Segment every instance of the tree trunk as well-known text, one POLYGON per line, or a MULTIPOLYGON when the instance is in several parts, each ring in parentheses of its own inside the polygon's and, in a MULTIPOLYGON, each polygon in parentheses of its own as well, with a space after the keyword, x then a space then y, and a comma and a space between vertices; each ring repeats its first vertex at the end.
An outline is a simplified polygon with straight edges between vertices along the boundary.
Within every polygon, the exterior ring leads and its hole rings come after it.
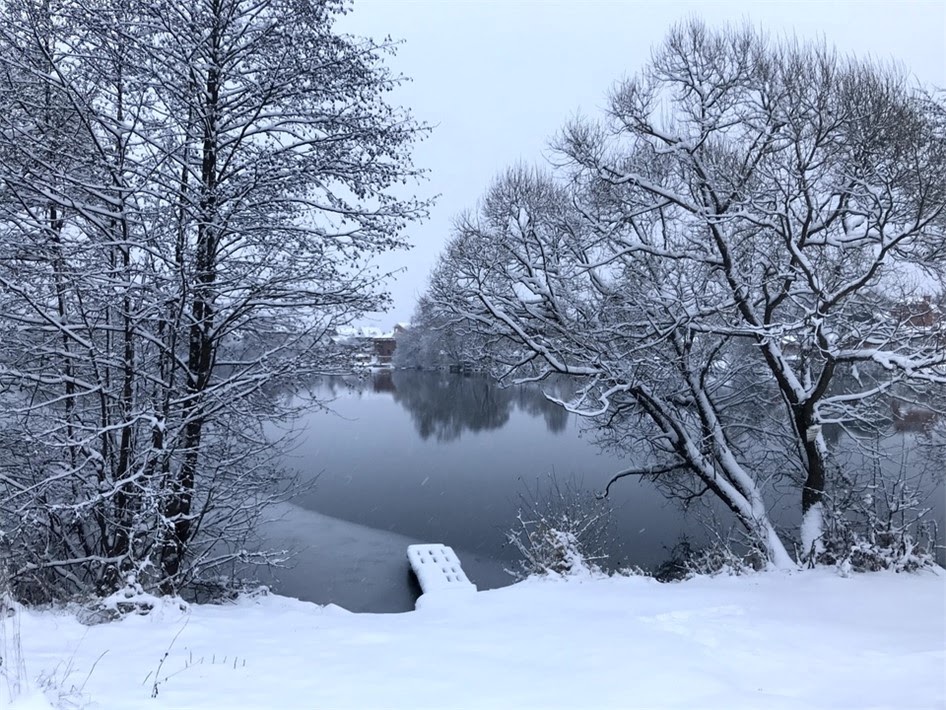
POLYGON ((214 26, 209 40, 212 60, 206 77, 201 168, 201 196, 197 229, 195 280, 189 335, 187 385, 188 400, 184 410, 183 459, 180 470, 173 484, 165 516, 171 529, 162 554, 162 591, 167 594, 177 591, 179 584, 178 576, 191 534, 193 493, 200 460, 200 449, 205 420, 201 398, 210 380, 214 361, 215 340, 212 333, 214 325, 214 286, 216 278, 217 206, 217 116, 220 82, 217 60, 218 29, 214 26))

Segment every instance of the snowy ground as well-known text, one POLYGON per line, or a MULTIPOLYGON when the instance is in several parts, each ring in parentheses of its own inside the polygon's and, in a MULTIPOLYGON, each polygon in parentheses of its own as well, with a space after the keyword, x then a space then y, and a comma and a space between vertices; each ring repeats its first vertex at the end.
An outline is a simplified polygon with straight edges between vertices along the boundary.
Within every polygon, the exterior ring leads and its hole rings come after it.
POLYGON ((33 683, 45 677, 46 695, 36 691, 11 705, 18 710, 48 708, 47 699, 60 706, 116 709, 157 708, 528 708, 941 708, 946 706, 945 574, 900 575, 885 573, 842 578, 827 570, 790 574, 770 572, 748 577, 703 578, 666 586, 643 578, 535 580, 488 592, 422 597, 415 612, 399 614, 353 614, 331 605, 324 607, 276 596, 248 599, 232 606, 192 606, 185 611, 166 603, 149 616, 130 617, 118 623, 85 627, 70 616, 48 612, 20 612, 19 621, 26 671, 33 683), (151 697, 157 672, 157 698, 151 697))

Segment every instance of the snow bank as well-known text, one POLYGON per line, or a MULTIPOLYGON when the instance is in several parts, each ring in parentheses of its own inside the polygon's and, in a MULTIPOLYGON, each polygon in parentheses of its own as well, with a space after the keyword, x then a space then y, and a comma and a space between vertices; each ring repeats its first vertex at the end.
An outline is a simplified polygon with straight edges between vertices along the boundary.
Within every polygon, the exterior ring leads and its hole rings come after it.
MULTIPOLYGON (((939 573, 854 575, 844 579, 825 569, 793 573, 771 572, 745 577, 700 578, 666 586, 645 578, 534 580, 490 592, 441 596, 437 602, 405 614, 353 614, 333 605, 319 606, 279 596, 246 599, 232 606, 163 606, 150 616, 131 615, 118 623, 83 628, 72 616, 49 612, 22 612, 22 646, 30 679, 55 675, 71 707, 129 710, 137 708, 479 708, 933 708, 946 704, 943 671, 946 654, 944 611, 945 576, 939 573)), ((36 695, 13 705, 18 710, 44 707, 36 695)))

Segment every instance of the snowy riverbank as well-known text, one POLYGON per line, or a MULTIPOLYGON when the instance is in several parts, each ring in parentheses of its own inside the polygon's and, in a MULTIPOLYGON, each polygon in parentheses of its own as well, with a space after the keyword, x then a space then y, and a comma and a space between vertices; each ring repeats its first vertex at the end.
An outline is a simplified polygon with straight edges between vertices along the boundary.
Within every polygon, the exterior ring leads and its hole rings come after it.
POLYGON ((54 707, 130 710, 137 708, 281 708, 688 708, 942 708, 946 702, 943 671, 946 663, 946 575, 929 572, 915 575, 882 573, 842 578, 827 570, 793 573, 764 573, 748 577, 702 578, 665 586, 644 578, 534 580, 490 592, 422 598, 417 611, 403 614, 353 614, 333 605, 323 607, 277 596, 246 599, 231 606, 192 606, 184 612, 168 602, 148 616, 126 618, 118 623, 85 627, 69 616, 48 612, 21 612, 20 629, 25 666, 35 690, 12 705, 18 710, 54 707), (36 680, 46 679, 46 695, 35 689, 36 680), (151 697, 157 671, 157 698, 151 697))

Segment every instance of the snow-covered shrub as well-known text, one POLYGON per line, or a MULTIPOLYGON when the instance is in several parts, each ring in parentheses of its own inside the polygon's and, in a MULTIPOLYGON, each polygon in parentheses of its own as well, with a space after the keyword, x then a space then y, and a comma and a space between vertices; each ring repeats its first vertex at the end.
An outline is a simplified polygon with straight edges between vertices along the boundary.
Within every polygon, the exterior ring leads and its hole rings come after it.
POLYGON ((78 621, 88 626, 112 622, 130 614, 143 615, 151 614, 155 609, 171 605, 182 611, 187 610, 187 604, 179 598, 161 597, 148 593, 132 574, 125 579, 125 585, 107 597, 94 599, 91 603, 80 608, 76 614, 78 621))
POLYGON ((707 545, 694 548, 687 539, 683 539, 672 548, 670 558, 655 569, 653 575, 658 581, 667 582, 678 581, 704 575, 713 576, 722 574, 731 575, 742 575, 761 570, 767 564, 764 552, 757 547, 719 537, 707 545))
POLYGON ((825 512, 823 530, 817 547, 801 552, 800 559, 811 565, 835 565, 842 573, 887 570, 910 572, 935 565, 938 530, 935 520, 930 516, 932 509, 928 504, 929 491, 935 489, 917 476, 908 476, 904 465, 897 475, 885 474, 876 464, 873 472, 865 482, 842 478, 831 493, 825 512))
POLYGON ((610 508, 607 503, 582 490, 574 480, 563 484, 550 475, 544 488, 537 483, 535 490, 520 494, 520 506, 515 527, 507 532, 507 540, 518 552, 521 557, 518 570, 509 571, 520 578, 536 575, 554 575, 567 576, 600 570, 597 564, 607 559, 605 547, 610 519, 610 508))
POLYGON ((824 549, 809 560, 809 564, 835 565, 843 572, 869 572, 889 569, 899 572, 911 572, 935 565, 935 548, 937 529, 934 520, 915 521, 906 525, 893 524, 890 520, 873 519, 866 521, 854 521, 842 515, 829 515, 826 521, 823 543, 824 549))
POLYGON ((721 541, 717 541, 697 551, 686 563, 689 576, 706 575, 741 575, 761 570, 765 567, 767 561, 763 551, 755 548, 740 554, 733 550, 731 546, 721 541))
POLYGON ((239 577, 228 575, 217 575, 198 578, 193 582, 188 590, 188 598, 198 603, 221 604, 230 603, 242 597, 249 597, 266 596, 269 592, 269 588, 252 580, 245 580, 239 577))

